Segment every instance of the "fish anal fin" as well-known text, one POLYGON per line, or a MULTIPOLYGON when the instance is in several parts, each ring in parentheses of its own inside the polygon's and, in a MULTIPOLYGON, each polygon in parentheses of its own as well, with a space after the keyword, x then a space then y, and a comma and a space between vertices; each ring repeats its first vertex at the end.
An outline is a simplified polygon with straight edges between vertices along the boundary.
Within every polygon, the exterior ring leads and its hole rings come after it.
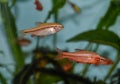
POLYGON ((68 58, 70 61, 74 61, 72 58, 68 58))

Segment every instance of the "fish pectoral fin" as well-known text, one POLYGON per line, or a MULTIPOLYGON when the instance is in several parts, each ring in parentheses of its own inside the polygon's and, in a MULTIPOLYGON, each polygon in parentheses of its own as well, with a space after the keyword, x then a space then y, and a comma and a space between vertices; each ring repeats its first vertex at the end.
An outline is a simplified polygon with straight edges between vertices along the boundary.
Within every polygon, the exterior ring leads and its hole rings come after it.
POLYGON ((34 33, 33 35, 32 33, 31 37, 35 37, 34 33))

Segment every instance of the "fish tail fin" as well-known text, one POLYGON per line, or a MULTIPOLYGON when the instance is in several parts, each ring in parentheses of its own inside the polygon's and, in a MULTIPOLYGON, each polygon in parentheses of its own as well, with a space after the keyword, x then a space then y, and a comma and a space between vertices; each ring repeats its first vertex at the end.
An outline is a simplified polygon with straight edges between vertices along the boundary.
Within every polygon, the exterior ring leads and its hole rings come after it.
POLYGON ((58 53, 58 54, 55 59, 55 60, 59 60, 64 58, 62 54, 63 51, 61 49, 57 48, 56 49, 58 53))
POLYGON ((25 33, 21 30, 18 31, 18 36, 22 38, 23 37, 25 36, 25 33))
POLYGON ((21 30, 20 33, 25 36, 27 34, 29 33, 24 30, 21 30))

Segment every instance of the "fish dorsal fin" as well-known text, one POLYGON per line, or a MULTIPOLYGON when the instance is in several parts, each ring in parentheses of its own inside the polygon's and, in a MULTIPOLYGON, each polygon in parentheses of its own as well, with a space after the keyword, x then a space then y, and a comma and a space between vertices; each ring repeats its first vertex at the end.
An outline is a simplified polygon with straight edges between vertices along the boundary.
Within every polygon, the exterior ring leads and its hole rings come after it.
POLYGON ((86 50, 79 49, 75 49, 75 51, 79 52, 80 51, 84 51, 86 50))
POLYGON ((42 24, 45 24, 42 22, 35 22, 36 25, 39 26, 42 24))
POLYGON ((58 48, 56 48, 57 51, 60 55, 62 52, 62 50, 58 48))

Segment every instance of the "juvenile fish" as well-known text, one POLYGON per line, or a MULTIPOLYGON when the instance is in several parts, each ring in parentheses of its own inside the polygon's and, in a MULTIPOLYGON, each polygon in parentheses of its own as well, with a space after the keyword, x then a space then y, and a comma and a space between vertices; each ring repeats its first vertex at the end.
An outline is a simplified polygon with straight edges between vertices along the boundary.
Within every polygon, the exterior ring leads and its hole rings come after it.
POLYGON ((101 64, 106 65, 113 64, 113 62, 111 60, 104 58, 97 54, 98 53, 83 50, 74 52, 64 52, 61 50, 57 48, 58 54, 58 56, 54 59, 58 60, 66 58, 73 61, 80 63, 94 64, 97 65, 101 64))
POLYGON ((59 31, 63 29, 63 25, 56 23, 42 23, 40 24, 36 27, 30 29, 26 29, 22 31, 23 33, 27 34, 31 34, 33 36, 45 36, 49 35, 54 34, 59 31))
POLYGON ((70 64, 66 64, 62 65, 64 70, 67 71, 68 71, 72 68, 72 64, 68 63, 70 64))
POLYGON ((35 3, 34 3, 36 6, 36 10, 41 11, 42 11, 43 7, 40 1, 39 0, 35 0, 35 3))
POLYGON ((30 44, 32 42, 28 39, 22 38, 18 38, 20 39, 17 39, 17 44, 21 45, 22 46, 26 46, 30 44))

